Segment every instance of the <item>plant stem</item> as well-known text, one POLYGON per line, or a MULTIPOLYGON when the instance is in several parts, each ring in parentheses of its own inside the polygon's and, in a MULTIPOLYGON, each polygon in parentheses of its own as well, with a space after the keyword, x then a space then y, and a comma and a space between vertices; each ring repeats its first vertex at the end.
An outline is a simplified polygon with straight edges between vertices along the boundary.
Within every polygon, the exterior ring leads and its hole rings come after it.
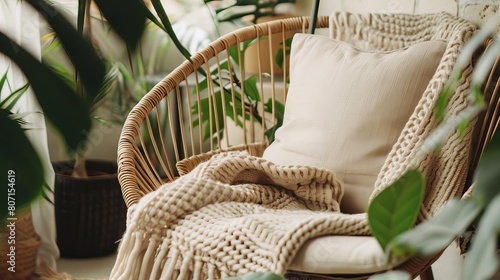
POLYGON ((77 153, 73 170, 71 176, 75 178, 88 178, 88 176, 86 168, 86 157, 82 155, 77 153))
POLYGON ((310 19, 310 23, 308 33, 310 34, 314 34, 316 26, 319 8, 320 0, 314 0, 311 12, 310 19))

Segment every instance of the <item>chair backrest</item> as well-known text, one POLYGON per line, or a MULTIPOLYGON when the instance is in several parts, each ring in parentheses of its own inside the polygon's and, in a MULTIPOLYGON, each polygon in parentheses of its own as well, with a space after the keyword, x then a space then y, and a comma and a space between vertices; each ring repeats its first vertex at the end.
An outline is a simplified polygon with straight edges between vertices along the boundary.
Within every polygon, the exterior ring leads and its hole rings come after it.
MULTIPOLYGON (((156 85, 135 107, 130 113, 124 125, 118 147, 119 178, 126 203, 129 207, 138 201, 143 195, 154 190, 165 182, 173 180, 179 173, 176 164, 181 160, 204 153, 241 144, 253 147, 260 152, 267 145, 265 131, 275 126, 281 113, 280 105, 274 102, 264 103, 270 99, 284 102, 287 90, 285 81, 288 81, 288 54, 286 50, 282 54, 282 67, 278 70, 274 55, 265 55, 287 46, 287 39, 296 32, 306 32, 308 25, 308 17, 300 17, 280 20, 247 27, 230 33, 218 39, 183 63, 156 85), (242 51, 243 46, 251 43, 253 50, 242 51), (238 115, 238 126, 230 117, 238 115), (265 72, 270 69, 275 70, 272 75, 265 72), (245 56, 252 61, 243 63, 245 56), (251 57, 249 52, 255 52, 257 56, 251 57), (230 65, 224 62, 231 60, 230 65)), ((318 30, 328 28, 328 17, 320 17, 317 23, 318 30)))
MULTIPOLYGON (((247 148, 258 154, 268 145, 267 136, 282 119, 282 105, 286 101, 288 74, 288 38, 295 32, 306 32, 310 20, 306 17, 285 19, 251 26, 230 33, 218 39, 183 63, 154 87, 133 109, 126 120, 119 143, 118 157, 120 182, 127 206, 135 204, 144 195, 154 190, 164 183, 173 180, 179 175, 178 162, 220 149, 237 148, 247 148), (243 52, 242 47, 251 42, 258 56, 250 58, 251 49, 243 52), (275 54, 280 49, 285 49, 279 59, 283 64, 277 68, 276 55, 265 55, 266 51, 275 54), (265 72, 270 70, 275 70, 272 75, 265 72), (258 68, 249 69, 252 64, 258 68), (253 63, 244 60, 253 59, 253 63)), ((414 21, 405 25, 405 16, 370 15, 364 16, 340 13, 331 17, 320 17, 317 23, 318 30, 330 30, 332 37, 350 42, 363 49, 389 50, 403 47, 422 40, 445 39, 450 46, 472 34, 472 29, 460 30, 446 28, 447 20, 445 15, 439 24, 423 18, 419 28, 414 21), (399 35, 404 29, 409 35, 399 35)), ((453 67, 453 62, 459 52, 460 48, 447 48, 445 55, 451 60, 440 64, 438 71, 427 91, 431 99, 437 96, 453 67)), ((407 168, 408 162, 399 162, 398 168, 394 168, 395 160, 388 160, 384 168, 393 171, 379 177, 376 189, 382 189, 389 181, 407 168)), ((493 111, 484 123, 498 122, 498 103, 493 111)), ((415 126, 407 126, 407 133, 400 138, 401 144, 415 126)), ((425 99, 418 106, 426 108, 430 106, 425 99)), ((457 188, 448 195, 456 195, 462 188, 457 188)), ((411 145, 419 144, 413 141, 411 145)))
MULTIPOLYGON (((489 74, 482 87, 483 94, 486 104, 486 108, 479 114, 477 122, 474 129, 469 162, 470 166, 470 171, 466 182, 466 186, 472 186, 474 171, 485 148, 493 136, 500 126, 500 55, 498 55, 489 74)), ((484 41, 483 46, 475 55, 473 58, 473 62, 477 61, 477 57, 483 53, 486 49, 490 47, 493 41, 490 37, 484 41)), ((469 197, 474 189, 471 187, 466 190, 464 194, 465 197, 469 197)))
MULTIPOLYGON (((363 49, 371 50, 388 51, 409 46, 421 42, 431 40, 443 40, 448 44, 434 75, 423 94, 413 113, 404 127, 398 140, 390 151, 377 179, 372 198, 392 182, 403 175, 409 168, 416 167, 422 172, 425 178, 426 188, 423 206, 419 217, 419 221, 427 219, 434 215, 450 198, 460 196, 464 190, 469 165, 468 161, 473 125, 469 126, 462 139, 458 131, 453 133, 444 142, 438 152, 422 155, 420 148, 434 129, 438 126, 439 122, 435 116, 435 109, 440 93, 444 88, 453 70, 457 59, 466 42, 474 33, 476 28, 468 22, 449 15, 445 13, 422 15, 390 14, 377 14, 361 15, 341 12, 331 15, 330 31, 333 38, 349 42, 363 49)), ((470 89, 470 76, 472 72, 472 63, 462 70, 462 76, 446 110, 445 119, 458 114, 467 106, 470 89)))

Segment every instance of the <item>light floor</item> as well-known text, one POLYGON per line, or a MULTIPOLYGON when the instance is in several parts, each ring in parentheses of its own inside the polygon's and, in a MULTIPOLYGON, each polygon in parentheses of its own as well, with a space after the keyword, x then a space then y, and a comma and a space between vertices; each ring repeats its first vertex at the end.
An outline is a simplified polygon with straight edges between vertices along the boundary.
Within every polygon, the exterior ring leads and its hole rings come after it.
POLYGON ((95 258, 82 259, 78 259, 62 258, 58 260, 57 265, 57 272, 64 272, 70 275, 75 279, 85 278, 96 279, 107 279, 109 276, 116 259, 116 254, 111 254, 111 255, 95 258))
MULTIPOLYGON (((57 264, 58 266, 58 272, 65 272, 76 278, 106 279, 110 273, 115 261, 116 254, 97 258, 87 259, 60 259, 57 264)), ((462 280, 461 271, 463 257, 459 255, 458 249, 452 244, 443 254, 439 260, 433 265, 433 271, 436 280, 462 280)), ((496 277, 495 279, 500 279, 500 277, 496 277)))

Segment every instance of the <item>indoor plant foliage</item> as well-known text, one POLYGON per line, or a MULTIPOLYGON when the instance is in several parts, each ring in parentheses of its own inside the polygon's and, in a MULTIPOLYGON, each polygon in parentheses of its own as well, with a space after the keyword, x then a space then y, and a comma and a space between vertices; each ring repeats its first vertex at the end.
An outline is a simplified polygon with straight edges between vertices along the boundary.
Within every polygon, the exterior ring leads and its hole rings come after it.
MULTIPOLYGON (((117 167, 115 161, 88 160, 87 155, 94 145, 99 144, 102 131, 81 131, 89 136, 89 141, 81 141, 74 152, 76 160, 72 162, 59 162, 53 163, 56 173, 55 196, 57 235, 57 241, 62 257, 90 257, 102 255, 114 252, 117 246, 116 240, 120 238, 125 229, 126 209, 117 178, 117 167)), ((77 28, 84 38, 88 38, 105 67, 105 77, 101 87, 96 95, 92 98, 83 85, 80 73, 75 64, 63 66, 55 60, 44 59, 83 100, 89 104, 89 114, 94 123, 99 122, 107 122, 103 118, 95 116, 95 111, 103 102, 106 95, 113 91, 120 95, 118 107, 126 114, 132 103, 136 102, 145 94, 143 55, 141 45, 141 37, 133 38, 139 40, 133 44, 125 40, 129 53, 129 61, 132 73, 121 63, 110 61, 103 56, 99 49, 99 41, 95 38, 90 20, 90 1, 82 1, 78 11, 77 28), (134 93, 124 89, 130 82, 134 93), (134 76, 139 77, 137 82, 134 76)), ((145 18, 142 31, 162 29, 167 30, 164 26, 152 16, 150 11, 144 5, 143 10, 149 22, 145 18)), ((114 26, 107 18, 101 19, 99 24, 114 26)), ((65 45, 60 40, 56 40, 51 47, 56 49, 59 44, 65 45)), ((115 32, 119 34, 118 30, 114 28, 115 32)), ((162 34, 167 35, 168 31, 162 34)))
MULTIPOLYGON (((0 51, 17 64, 28 80, 41 107, 45 116, 61 136, 69 154, 74 156, 83 153, 94 118, 92 112, 108 91, 110 84, 110 73, 116 74, 116 68, 108 65, 93 44, 88 23, 89 19, 90 0, 79 0, 77 29, 49 1, 27 0, 26 2, 38 11, 54 31, 77 75, 70 75, 65 78, 58 74, 53 64, 41 63, 7 36, 0 33, 0 51)), ((0 116, 0 124, 11 137, 2 137, 0 152, 2 170, 16 170, 16 209, 27 205, 41 194, 44 184, 44 169, 51 168, 43 165, 19 123, 3 110, 0 116)), ((157 16, 140 0, 111 1, 94 0, 100 12, 117 35, 123 39, 131 53, 135 52, 148 19, 171 36, 173 43, 180 45, 159 0, 152 1, 157 16)), ((91 189, 80 188, 83 194, 89 193, 87 205, 98 204, 105 211, 117 208, 108 201, 101 203, 95 200, 95 196, 105 198, 101 195, 91 196, 91 189)), ((124 203, 117 182, 114 187, 117 194, 112 201, 119 202, 120 215, 125 216, 124 203)), ((96 212, 93 217, 111 226, 116 222, 101 218, 108 217, 109 212, 102 215, 96 212)), ((85 177, 85 160, 78 160, 80 168, 80 177, 85 177)), ((122 232, 117 231, 119 235, 111 234, 110 246, 116 247, 115 243, 122 232)), ((114 181, 116 182, 116 163, 112 169, 107 169, 106 173, 114 173, 114 181)), ((72 199, 81 199, 76 195, 67 200, 69 205, 78 205, 72 199)), ((7 208, 2 208, 0 213, 3 221, 7 214, 7 208)), ((61 205, 56 187, 55 204, 61 205)), ((105 253, 106 249, 100 252, 87 247, 93 253, 105 253)), ((79 184, 90 179, 73 180, 79 184)), ((72 176, 57 176, 66 180, 72 176)), ((6 191, 0 196, 6 200, 6 191)), ((84 231, 80 232, 84 235, 89 235, 84 231)), ((181 52, 186 53, 182 47, 181 52)))
MULTIPOLYGON (((430 256, 443 250, 454 240, 467 231, 472 225, 475 229, 475 236, 471 241, 470 250, 465 258, 464 271, 464 279, 491 279, 500 266, 500 259, 497 252, 499 242, 500 222, 498 215, 500 208, 500 189, 498 185, 500 178, 500 132, 496 130, 481 156, 473 178, 473 190, 469 198, 452 200, 431 219, 410 230, 420 209, 420 203, 415 203, 409 206, 407 202, 423 197, 424 182, 418 171, 410 170, 399 180, 378 195, 371 203, 368 212, 372 233, 377 239, 386 253, 388 262, 393 258, 409 256, 430 256), (404 193, 397 198, 387 199, 392 192, 404 193), (412 222, 405 224, 397 216, 406 218, 411 217, 412 222), (382 209, 392 209, 387 216, 382 209)), ((460 115, 445 121, 441 125, 422 147, 423 155, 439 147, 439 143, 447 137, 449 131, 453 129, 463 130, 469 121, 484 108, 485 103, 482 98, 481 88, 500 52, 500 41, 493 39, 493 43, 486 49, 476 63, 473 75, 470 98, 473 104, 460 115)), ((441 95, 441 104, 437 109, 439 113, 446 104, 446 98, 453 93, 454 87, 460 76, 460 71, 484 40, 495 33, 500 21, 499 17, 492 17, 472 39, 463 50, 448 86, 441 95)), ((370 278, 379 279, 410 279, 410 275, 403 272, 390 272, 370 278)))
POLYGON ((218 21, 222 22, 229 21, 234 21, 246 17, 250 17, 252 23, 256 23, 259 18, 266 16, 272 16, 276 15, 276 8, 281 5, 286 4, 292 4, 296 2, 296 0, 238 0, 234 1, 212 0, 203 0, 207 3, 211 3, 220 6, 215 9, 216 16, 218 21))
MULTIPOLYGON (((217 112, 226 112, 226 116, 219 114, 218 119, 209 117, 209 114, 202 114, 202 119, 194 119, 194 126, 203 125, 203 139, 207 140, 211 139, 214 143, 219 139, 223 138, 225 129, 223 118, 227 116, 239 126, 242 127, 243 118, 249 121, 252 117, 255 122, 261 123, 266 114, 271 114, 275 109, 275 125, 268 128, 266 127, 265 135, 269 144, 273 142, 276 129, 282 125, 284 113, 284 105, 276 100, 273 105, 270 97, 268 100, 261 100, 261 94, 257 86, 258 76, 255 74, 245 78, 245 73, 241 73, 237 74, 237 70, 242 62, 240 62, 237 49, 233 46, 230 50, 230 58, 221 63, 220 72, 218 68, 211 69, 211 73, 203 79, 198 90, 206 90, 208 86, 207 79, 211 79, 215 86, 213 97, 214 101, 210 101, 208 97, 201 99, 199 104, 197 101, 191 106, 191 114, 196 117, 200 109, 203 112, 208 112, 208 106, 217 106, 217 112), (237 89, 234 100, 229 92, 231 86, 237 89), (220 74, 222 85, 217 82, 220 74), (216 132, 212 128, 218 128, 216 132), (224 105, 225 110, 221 109, 224 105)), ((251 42, 246 40, 241 47, 241 51, 243 54, 251 42)))
MULTIPOLYGON (((283 70, 285 54, 289 59, 292 37, 288 38, 284 45, 277 36, 273 41, 273 53, 269 53, 267 40, 256 42, 255 40, 243 42, 240 47, 243 59, 241 61, 235 46, 230 49, 230 58, 222 64, 223 80, 228 84, 220 85, 216 82, 219 74, 217 69, 212 69, 208 76, 204 73, 205 79, 201 85, 204 90, 207 86, 207 78, 211 79, 217 87, 214 94, 216 101, 212 103, 217 105, 218 113, 222 111, 224 105, 226 114, 236 125, 242 127, 243 114, 247 120, 251 118, 258 122, 274 114, 275 119, 268 122, 275 124, 265 128, 265 138, 270 145, 274 140, 274 133, 282 125, 285 106, 277 100, 273 104, 270 100, 261 100, 261 94, 256 85, 259 79, 265 79, 268 70, 277 73, 283 70), (262 65, 263 77, 255 73, 259 72, 257 65, 247 66, 248 62, 254 64, 256 60, 253 56, 257 54, 256 43, 260 43, 261 56, 269 56, 274 60, 275 68, 268 65, 262 65), (239 92, 233 102, 227 88, 235 86, 239 92), (245 91, 245 100, 241 101, 241 90, 245 91), (226 93, 225 99, 221 96, 226 93), (244 72, 249 70, 249 74, 244 72)), ((254 24, 261 18, 267 16, 277 16, 276 8, 282 4, 294 4, 297 0, 245 0, 231 1, 211 0, 205 0, 206 4, 215 6, 215 21, 221 22, 241 20, 249 17, 254 24)), ((212 139, 214 143, 223 136, 224 128, 223 116, 219 114, 219 119, 213 119, 210 123, 210 118, 207 114, 195 120, 195 125, 203 124, 204 140, 212 139), (209 127, 218 128, 214 133, 209 127)), ((308 32, 314 34, 318 13, 320 0, 313 0, 311 10, 311 23, 308 32)), ((191 106, 191 114, 196 117, 201 106, 203 112, 207 112, 206 108, 210 105, 209 98, 205 98, 200 101, 201 105, 197 102, 191 106)), ((287 36, 292 36, 294 32, 290 32, 287 36)))
MULTIPOLYGON (((46 117, 61 136, 70 153, 77 154, 78 148, 86 139, 91 127, 91 113, 94 102, 99 95, 104 84, 106 73, 106 65, 84 33, 85 16, 89 9, 90 0, 79 0, 78 30, 56 9, 46 0, 26 0, 26 2, 38 11, 56 33, 78 76, 77 92, 47 65, 40 62, 4 34, 0 32, 0 51, 15 62, 25 74, 46 117)), ((2 137, 0 152, 2 170, 14 169, 18 175, 18 187, 16 191, 16 201, 18 207, 26 205, 41 193, 43 182, 43 173, 44 167, 19 125, 6 115, 2 113, 0 120, 2 127, 6 128, 11 137, 2 137)), ((94 0, 101 12, 115 32, 124 39, 132 53, 135 49, 144 29, 146 18, 157 25, 169 35, 174 43, 186 57, 190 56, 177 39, 160 0, 151 0, 156 16, 139 0, 94 0)), ((7 209, 2 208, 0 214, 4 219, 7 209)))
MULTIPOLYGON (((442 251, 451 243, 472 227, 475 231, 463 268, 464 272, 464 279, 491 279, 500 267, 500 258, 498 254, 500 223, 498 216, 500 209, 500 189, 498 185, 500 181, 500 132, 496 131, 483 152, 473 177, 473 191, 468 198, 450 200, 433 218, 414 227, 423 199, 425 184, 422 174, 415 168, 411 168, 397 180, 376 196, 369 205, 368 214, 371 231, 385 252, 388 269, 392 260, 402 257, 421 256, 431 256, 442 251)), ((458 130, 460 132, 466 128, 470 121, 486 108, 481 89, 500 52, 500 42, 495 36, 496 29, 500 24, 500 18, 494 16, 470 41, 462 51, 449 81, 441 94, 435 113, 442 122, 421 147, 419 155, 423 157, 436 150, 451 132, 458 130), (453 93, 462 71, 487 37, 494 37, 493 42, 476 61, 471 83, 470 106, 460 114, 446 120, 442 119, 447 100, 453 93)), ((395 279, 408 280, 412 277, 406 271, 389 271, 384 273, 370 277, 370 279, 395 279)), ((234 278, 237 279, 283 279, 277 274, 255 274, 234 278)))
MULTIPOLYGON (((59 11, 52 7, 50 2, 40 1, 25 1, 42 15, 57 35, 77 74, 69 78, 62 77, 54 69, 54 65, 41 63, 3 34, 0 34, 1 41, 0 50, 19 66, 27 78, 46 117, 62 135, 68 151, 72 155, 81 154, 92 125, 92 113, 108 91, 110 78, 105 63, 87 38, 88 31, 84 31, 84 26, 79 25, 78 30, 73 27, 59 11)), ((44 170, 51 167, 42 165, 40 160, 20 127, 7 123, 8 119, 2 119, 2 126, 13 136, 2 140, 2 148, 8 151, 2 151, 2 170, 12 170, 16 176, 16 208, 20 208, 39 195, 44 184, 44 170)), ((135 19, 136 28, 134 28, 134 18, 130 23, 130 33, 124 38, 133 50, 140 35, 133 31, 143 29, 145 16, 139 13, 139 17, 135 19)), ((63 222, 57 219, 58 209, 63 205, 58 194, 59 189, 55 186, 56 222, 59 226, 58 231, 58 246, 60 239, 68 238, 78 242, 78 236, 70 234, 60 234, 59 229, 65 227, 72 228, 71 224, 63 222)), ((116 207, 112 205, 99 203, 96 199, 88 201, 85 205, 92 208, 94 203, 101 204, 105 207, 109 207, 108 211, 112 213, 116 207)), ((114 243, 119 237, 115 234, 106 234, 113 239, 102 246, 117 247, 114 243)), ((141 3, 129 1, 122 6, 128 9, 141 7, 141 3)), ((86 14, 89 2, 81 1, 81 9, 86 14)), ((85 217, 78 216, 73 219, 78 223, 82 221, 86 221, 85 217)), ((90 246, 90 250, 100 253, 100 246, 90 246)), ((81 194, 93 193, 92 189, 85 188, 81 194)), ((69 199, 69 204, 80 206, 74 199, 69 199)), ((63 256, 68 256, 65 252, 65 247, 59 246, 63 256)), ((115 226, 113 221, 104 219, 105 223, 115 226)), ((115 183, 115 187, 121 197, 119 185, 115 183)), ((87 176, 84 172, 77 175, 81 177, 87 176)), ((88 235, 88 231, 80 230, 84 235, 88 235)), ((56 175, 56 181, 60 181, 61 177, 56 175)), ((2 220, 4 216, 5 207, 2 211, 2 220)), ((121 212, 125 215, 125 206, 121 212)), ((116 173, 116 168, 109 172, 116 173)), ((63 207, 63 214, 68 209, 63 207)))

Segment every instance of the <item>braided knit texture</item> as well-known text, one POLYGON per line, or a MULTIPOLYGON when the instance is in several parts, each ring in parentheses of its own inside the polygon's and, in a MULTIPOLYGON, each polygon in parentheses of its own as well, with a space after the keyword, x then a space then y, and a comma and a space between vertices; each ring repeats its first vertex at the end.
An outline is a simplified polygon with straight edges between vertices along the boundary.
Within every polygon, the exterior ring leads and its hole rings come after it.
MULTIPOLYGON (((214 155, 188 173, 144 196, 129 208, 127 230, 121 242, 116 263, 111 274, 111 279, 217 279, 259 271, 271 271, 284 274, 299 248, 309 239, 323 235, 370 235, 366 214, 349 215, 338 212, 343 192, 342 185, 331 172, 310 167, 292 166, 278 166, 243 152, 224 152, 214 155)), ((447 48, 434 75, 383 166, 374 187, 373 197, 411 168, 418 167, 427 181, 424 201, 419 218, 420 222, 433 216, 449 199, 460 195, 465 184, 473 121, 463 134, 452 132, 436 153, 421 156, 420 148, 431 133, 439 124, 435 117, 434 109, 464 44, 473 34, 476 28, 466 21, 444 14, 414 16, 408 15, 358 15, 338 12, 330 17, 330 31, 333 38, 347 41, 365 50, 389 51, 427 40, 446 40, 447 48)), ((462 76, 445 112, 445 118, 453 117, 467 108, 472 68, 470 64, 463 69, 462 76)), ((423 265, 411 259, 403 268, 416 273, 423 265)), ((223 42, 215 41, 214 46, 223 42)))
MULTIPOLYGON (((438 67, 415 109, 406 124, 397 141, 392 148, 379 174, 371 199, 402 175, 410 168, 417 168, 422 172, 426 182, 426 188, 423 206, 419 216, 418 223, 430 218, 451 198, 461 196, 468 171, 468 160, 471 142, 472 130, 476 120, 472 120, 470 124, 461 135, 457 130, 450 133, 437 152, 423 156, 420 148, 439 124, 435 114, 435 110, 441 92, 449 79, 461 51, 465 44, 476 31, 476 27, 468 21, 443 13, 423 15, 390 14, 354 14, 343 12, 339 12, 330 15, 330 36, 338 40, 346 41, 362 49, 382 51, 388 51, 412 45, 416 43, 431 40, 443 40, 447 42, 447 47, 438 67)), ((462 74, 454 94, 450 99, 444 115, 445 120, 451 118, 469 107, 470 79, 473 68, 471 62, 462 69, 462 74)))
POLYGON ((273 271, 283 274, 302 244, 311 237, 327 234, 369 234, 365 215, 347 215, 339 213, 339 202, 343 194, 342 185, 331 171, 309 167, 293 166, 279 166, 258 157, 251 156, 246 152, 225 152, 216 155, 196 167, 193 171, 173 182, 164 185, 156 192, 146 195, 135 208, 120 247, 117 263, 112 272, 112 279, 151 279, 218 279, 229 276, 241 275, 254 271, 273 271))

